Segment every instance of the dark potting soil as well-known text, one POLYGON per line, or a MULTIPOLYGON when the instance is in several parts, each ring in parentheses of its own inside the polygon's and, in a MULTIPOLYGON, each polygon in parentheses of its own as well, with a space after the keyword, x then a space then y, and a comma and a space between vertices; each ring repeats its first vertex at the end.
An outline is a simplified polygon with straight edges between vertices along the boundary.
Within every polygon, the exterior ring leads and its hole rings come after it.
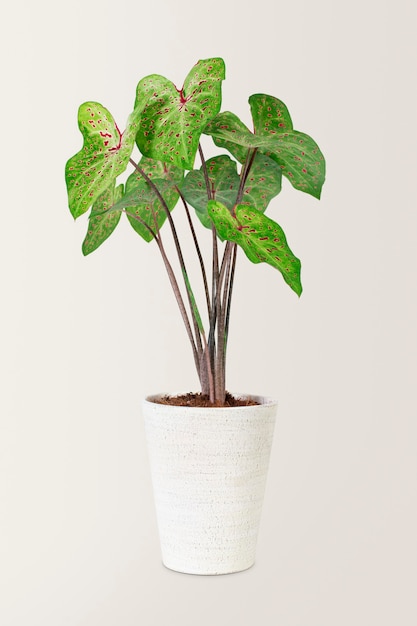
POLYGON ((209 402, 209 397, 200 393, 190 393, 174 396, 165 395, 153 400, 155 402, 160 404, 176 406, 203 407, 209 407, 213 406, 218 407, 232 407, 253 406, 259 404, 259 403, 252 399, 246 398, 235 397, 227 391, 226 394, 225 404, 214 405, 209 402))

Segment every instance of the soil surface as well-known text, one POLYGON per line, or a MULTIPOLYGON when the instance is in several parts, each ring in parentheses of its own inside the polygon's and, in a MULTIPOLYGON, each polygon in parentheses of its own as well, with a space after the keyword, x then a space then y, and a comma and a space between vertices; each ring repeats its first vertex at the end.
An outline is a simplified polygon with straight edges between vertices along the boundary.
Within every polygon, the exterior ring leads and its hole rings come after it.
POLYGON ((203 407, 230 407, 253 406, 259 403, 249 398, 247 399, 236 397, 226 391, 226 399, 224 404, 211 404, 208 396, 203 395, 200 393, 190 393, 174 396, 165 395, 154 401, 160 404, 176 406, 203 407))

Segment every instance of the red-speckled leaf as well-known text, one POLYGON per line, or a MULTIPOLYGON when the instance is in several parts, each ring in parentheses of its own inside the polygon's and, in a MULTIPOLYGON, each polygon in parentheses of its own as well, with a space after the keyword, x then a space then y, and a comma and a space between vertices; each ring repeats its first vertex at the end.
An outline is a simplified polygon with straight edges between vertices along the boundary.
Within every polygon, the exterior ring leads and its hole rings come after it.
POLYGON ((284 132, 293 129, 293 124, 288 110, 285 104, 275 97, 264 94, 255 94, 249 97, 249 101, 255 134, 262 135, 270 134, 274 135, 278 132, 284 132))
POLYGON ((262 212, 264 212, 272 198, 279 194, 281 190, 282 175, 280 166, 273 160, 267 156, 260 154, 256 154, 247 179, 241 203, 250 205, 262 212))
MULTIPOLYGON (((212 194, 214 199, 218 200, 231 210, 236 202, 240 179, 237 173, 237 164, 227 155, 220 155, 207 160, 206 165, 212 194)), ((193 206, 199 219, 204 226, 211 229, 213 223, 207 213, 207 207, 208 197, 204 175, 202 167, 200 170, 194 170, 188 173, 185 179, 181 190, 187 202, 193 206)))
POLYGON ((270 137, 272 141, 270 151, 264 151, 282 167, 282 174, 288 178, 294 187, 319 199, 325 178, 325 161, 320 149, 311 137, 293 129, 292 121, 286 105, 277 98, 264 94, 253 94, 249 99, 255 134, 270 137))
POLYGON ((294 255, 288 246, 284 232, 278 224, 253 207, 245 205, 237 205, 233 214, 221 203, 211 200, 208 204, 208 212, 219 234, 222 238, 238 244, 244 251, 249 260, 255 263, 265 262, 280 271, 285 281, 297 295, 301 295, 302 289, 300 277, 301 263, 294 255))
POLYGON ((120 132, 110 112, 98 102, 86 102, 80 106, 78 114, 78 122, 80 130, 84 138, 83 148, 67 162, 65 173, 70 211, 74 218, 81 216, 109 186, 113 180, 126 169, 134 144, 140 116, 140 109, 136 108, 129 118, 124 133, 120 132))
POLYGON ((324 158, 318 146, 311 137, 303 133, 293 130, 270 138, 270 142, 263 151, 267 155, 277 163, 281 167, 283 175, 290 181, 294 188, 309 194, 318 199, 320 198, 322 188, 325 178, 325 163, 324 158))
MULTIPOLYGON (((129 177, 126 182, 126 193, 110 210, 115 211, 125 210, 130 223, 136 232, 149 242, 153 238, 150 232, 140 220, 144 221, 155 231, 161 228, 167 217, 166 212, 152 187, 148 183, 136 170, 129 177)), ((145 173, 156 185, 170 210, 174 208, 179 198, 179 194, 176 188, 180 186, 183 180, 184 172, 181 168, 152 159, 143 156, 139 164, 145 173)))
POLYGON ((204 132, 212 136, 216 145, 226 148, 243 163, 248 148, 255 148, 278 163, 283 173, 295 188, 319 199, 325 178, 325 163, 324 158, 318 146, 310 136, 292 129, 291 119, 284 104, 271 96, 257 94, 249 98, 254 118, 256 134, 251 133, 247 128, 234 114, 227 112, 219 114, 209 123, 204 132))
POLYGON ((120 219, 120 212, 108 212, 109 208, 120 199, 123 193, 123 183, 116 188, 114 180, 109 187, 104 191, 94 203, 90 214, 87 234, 82 245, 82 251, 84 255, 88 255, 99 247, 112 233, 116 227, 120 219))
POLYGON ((251 144, 253 136, 249 129, 245 125, 236 115, 230 112, 221 112, 213 120, 208 123, 204 130, 204 133, 212 136, 214 143, 219 147, 227 149, 241 164, 245 161, 249 147, 258 147, 251 144))
POLYGON ((136 139, 139 149, 145 156, 166 162, 170 162, 185 169, 192 170, 200 136, 209 120, 216 116, 221 107, 221 84, 225 74, 224 62, 220 57, 199 61, 192 69, 185 80, 183 87, 179 89, 169 80, 159 75, 151 75, 141 80, 137 87, 137 106, 145 105, 136 139))

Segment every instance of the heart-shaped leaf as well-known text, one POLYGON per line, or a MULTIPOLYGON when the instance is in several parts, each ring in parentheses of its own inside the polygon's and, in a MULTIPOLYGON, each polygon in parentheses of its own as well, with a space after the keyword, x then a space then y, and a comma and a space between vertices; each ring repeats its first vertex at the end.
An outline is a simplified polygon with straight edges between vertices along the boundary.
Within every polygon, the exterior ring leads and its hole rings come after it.
POLYGON ((253 94, 249 99, 255 134, 263 136, 269 136, 272 140, 270 153, 267 149, 266 153, 282 167, 282 174, 288 178, 295 188, 299 189, 319 198, 325 178, 325 162, 322 153, 312 138, 305 134, 294 130, 289 112, 285 104, 280 100, 272 96, 264 94, 253 94))
POLYGON ((325 160, 318 146, 311 137, 292 128, 292 122, 287 109, 281 101, 273 97, 262 94, 254 94, 249 100, 254 118, 255 134, 251 133, 243 123, 233 114, 229 112, 220 113, 209 123, 204 132, 212 136, 216 145, 227 148, 239 161, 243 162, 248 148, 255 148, 278 163, 281 168, 282 172, 296 189, 306 192, 319 199, 325 178, 325 160))
MULTIPOLYGON (((237 164, 227 155, 220 155, 207 160, 206 165, 209 179, 212 198, 221 202, 231 210, 236 202, 240 179, 237 173, 237 164)), ((204 226, 211 229, 212 222, 207 212, 208 195, 203 171, 203 167, 198 170, 194 170, 189 172, 186 176, 181 190, 187 202, 193 206, 199 219, 204 226)))
POLYGON ((249 260, 255 263, 265 262, 280 271, 285 281, 300 296, 302 289, 300 277, 301 263, 294 255, 288 246, 284 232, 278 224, 253 207, 245 205, 236 205, 233 215, 223 204, 211 200, 208 204, 208 212, 218 232, 222 238, 238 244, 244 251, 249 260))
POLYGON ((140 108, 145 104, 136 139, 139 149, 145 156, 166 162, 170 162, 183 168, 192 170, 200 136, 208 122, 219 113, 221 102, 221 83, 225 76, 224 62, 220 57, 199 61, 192 69, 185 80, 183 87, 179 89, 169 80, 159 75, 151 75, 141 80, 137 87, 136 105, 140 108))
POLYGON ((129 117, 125 131, 121 134, 110 112, 98 102, 86 102, 80 106, 78 114, 78 122, 80 130, 84 138, 83 148, 67 162, 65 172, 70 211, 75 219, 83 214, 108 187, 113 180, 126 169, 134 145, 139 123, 140 109, 136 108, 129 117))
POLYGON ((120 199, 123 193, 123 183, 116 188, 114 179, 112 184, 99 196, 93 205, 89 219, 88 229, 87 234, 82 245, 82 251, 84 255, 88 255, 99 247, 112 233, 116 227, 121 217, 121 212, 108 212, 109 208, 120 199))
MULTIPOLYGON (((144 222, 154 231, 159 231, 168 216, 154 189, 139 172, 135 171, 129 177, 126 182, 126 194, 111 208, 111 212, 125 210, 130 223, 136 232, 149 242, 153 238, 151 232, 143 223, 144 222)), ((173 209, 178 201, 179 195, 177 188, 182 184, 184 173, 182 169, 174 165, 170 165, 156 160, 143 157, 138 165, 158 188, 169 210, 173 209)))

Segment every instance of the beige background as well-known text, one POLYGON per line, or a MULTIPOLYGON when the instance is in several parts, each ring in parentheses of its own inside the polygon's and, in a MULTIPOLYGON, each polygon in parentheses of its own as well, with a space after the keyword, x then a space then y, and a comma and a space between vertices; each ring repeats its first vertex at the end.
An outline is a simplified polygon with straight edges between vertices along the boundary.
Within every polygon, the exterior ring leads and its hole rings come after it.
POLYGON ((288 2, 257 0, 252 6, 217 0, 208 3, 126 0, 99 3, 24 1, 4 8, 1 29, 1 157, 2 188, 0 244, 1 305, 0 312, 0 623, 4 626, 228 625, 337 626, 413 626, 416 622, 416 384, 416 170, 416 4, 414 0, 337 2, 330 0, 288 2), (248 95, 263 91, 284 99, 297 128, 314 136, 327 158, 328 176, 321 202, 292 190, 287 183, 268 214, 280 222, 303 265, 304 294, 299 301, 269 266, 252 266, 240 255, 230 340, 228 388, 276 396, 280 404, 256 566, 242 575, 201 579, 172 573, 161 567, 139 400, 148 392, 196 388, 197 382, 186 338, 157 251, 137 238, 126 221, 99 251, 84 259, 80 250, 87 220, 73 221, 68 211, 63 174, 65 161, 82 146, 75 118, 79 103, 91 99, 104 103, 122 127, 132 107, 137 80, 150 73, 161 73, 180 85, 193 63, 208 56, 223 56, 227 69, 223 105, 249 123, 248 95))

